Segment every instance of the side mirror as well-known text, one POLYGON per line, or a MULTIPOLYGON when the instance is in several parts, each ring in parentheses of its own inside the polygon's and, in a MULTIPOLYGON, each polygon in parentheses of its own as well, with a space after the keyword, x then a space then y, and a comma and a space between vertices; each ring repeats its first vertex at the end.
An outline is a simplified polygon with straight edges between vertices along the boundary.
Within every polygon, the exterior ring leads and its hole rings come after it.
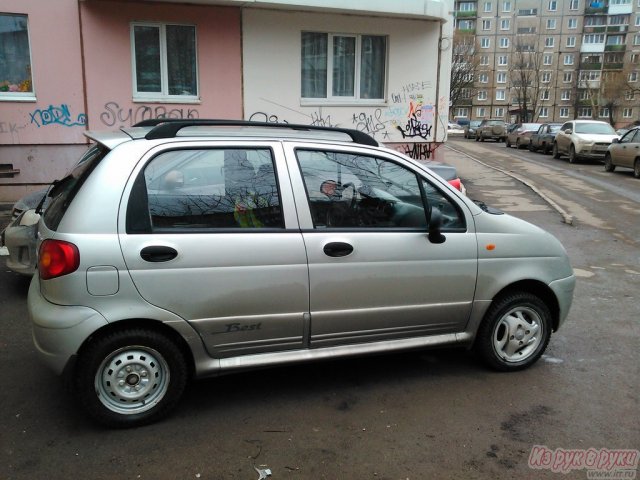
POLYGON ((565 129, 564 132, 565 134, 569 135, 573 133, 573 130, 569 128, 567 129, 565 129))
POLYGON ((442 214, 436 206, 431 208, 429 223, 428 234, 428 238, 430 242, 436 244, 440 244, 445 242, 446 238, 441 232, 442 224, 442 214))
POLYGON ((620 139, 619 141, 619 138, 613 138, 612 141, 612 143, 619 143, 620 139))

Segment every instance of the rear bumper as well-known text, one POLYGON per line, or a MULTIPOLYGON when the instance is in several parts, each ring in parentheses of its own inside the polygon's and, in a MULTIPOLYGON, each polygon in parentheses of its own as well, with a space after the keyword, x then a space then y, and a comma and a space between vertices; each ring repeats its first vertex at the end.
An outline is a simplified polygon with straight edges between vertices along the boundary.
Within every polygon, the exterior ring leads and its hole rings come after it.
POLYGON ((39 278, 35 275, 29 287, 28 300, 28 312, 32 324, 33 340, 39 356, 42 361, 58 375, 62 374, 67 364, 78 351, 83 342, 94 332, 108 323, 103 316, 94 310, 86 307, 78 306, 63 306, 54 304, 46 300, 41 294, 39 278))

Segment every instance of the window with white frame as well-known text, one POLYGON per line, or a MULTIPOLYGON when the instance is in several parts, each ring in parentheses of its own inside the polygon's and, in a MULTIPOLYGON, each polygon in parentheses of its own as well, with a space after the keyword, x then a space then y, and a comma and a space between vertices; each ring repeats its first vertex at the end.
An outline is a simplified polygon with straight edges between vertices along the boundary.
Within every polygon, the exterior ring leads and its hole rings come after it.
POLYGON ((496 100, 500 101, 504 101, 506 98, 506 94, 505 90, 499 89, 497 90, 496 91, 496 100))
POLYGON ((640 45, 640 34, 635 34, 633 38, 633 44, 636 45, 640 45))
POLYGON ((630 101, 636 100, 635 99, 635 92, 632 90, 627 90, 625 93, 625 100, 630 101))
POLYGON ((551 81, 551 72, 543 72, 541 76, 541 83, 550 83, 551 81))
POLYGON ((180 99, 181 101, 198 100, 198 75, 197 60, 196 27, 192 25, 145 23, 132 23, 131 30, 133 81, 133 93, 134 99, 151 100, 161 100, 180 99))
POLYGON ((544 54, 543 57, 543 65, 552 65, 553 57, 553 55, 551 54, 544 54))
POLYGON ((329 101, 359 101, 384 100, 386 88, 387 37, 375 35, 355 35, 333 34, 318 32, 302 32, 301 61, 301 97, 305 99, 325 99, 329 101))
POLYGON ((501 37, 500 40, 500 48, 508 48, 509 46, 509 38, 507 37, 501 37))
POLYGON ((501 19, 500 24, 500 29, 503 30, 509 30, 510 28, 510 19, 501 19))
POLYGON ((494 118, 500 118, 504 117, 504 107, 496 107, 494 110, 494 118))
POLYGON ((489 56, 486 55, 482 55, 480 58, 480 65, 484 66, 489 65, 489 56))
POLYGON ((626 118, 632 118, 633 116, 633 108, 632 108, 627 107, 623 109, 623 117, 626 118))
POLYGON ((546 26, 547 29, 552 30, 552 29, 556 29, 556 19, 554 18, 550 19, 547 19, 546 26))
POLYGON ((605 40, 605 35, 603 34, 585 34, 583 37, 583 44, 604 44, 605 40))
POLYGON ((592 116, 592 108, 590 107, 580 107, 578 110, 578 117, 583 118, 591 118, 592 116))
POLYGON ((502 6, 502 11, 506 13, 507 12, 511 12, 512 6, 512 2, 509 0, 505 0, 507 1, 503 1, 502 6))
POLYGON ((28 28, 28 19, 27 15, 5 14, 0 14, 0 100, 11 100, 15 101, 26 100, 35 100, 35 93, 33 88, 32 67, 28 28))
POLYGON ((589 90, 580 90, 578 96, 579 100, 583 101, 585 100, 589 100, 591 97, 589 90))
POLYGON ((507 72, 503 72, 501 71, 496 73, 496 83, 502 84, 507 82, 507 72))
POLYGON ((479 82, 482 83, 488 83, 489 79, 489 75, 486 73, 481 73, 479 76, 479 82))
POLYGON ((507 66, 508 64, 508 56, 506 55, 500 55, 498 58, 498 65, 501 66, 507 66))
POLYGON ((638 78, 638 72, 633 71, 635 72, 630 72, 628 76, 628 81, 631 82, 637 82, 638 78))
POLYGON ((491 12, 492 10, 492 2, 488 1, 485 1, 484 4, 484 12, 487 13, 491 12))
POLYGON ((563 75, 563 83, 568 83, 572 82, 572 80, 573 72, 564 72, 563 75))
POLYGON ((607 22, 607 20, 606 16, 586 16, 588 17, 584 17, 583 22, 584 22, 584 26, 605 26, 607 22))
POLYGON ((564 57, 564 65, 573 65, 574 63, 574 55, 572 54, 566 54, 564 57))
POLYGON ((491 28, 491 20, 484 19, 486 20, 482 20, 482 30, 490 30, 491 28))
POLYGON ((635 26, 640 26, 640 15, 636 15, 635 18, 635 26))
POLYGON ((464 12, 468 12, 475 11, 476 9, 476 3, 474 2, 460 2, 458 6, 458 10, 464 12))
POLYGON ((480 40, 480 47, 483 48, 489 48, 490 46, 490 38, 486 37, 482 37, 480 40))
POLYGON ((568 29, 576 29, 577 27, 577 19, 575 18, 569 18, 568 21, 568 29))
POLYGON ((580 3, 579 0, 570 0, 569 10, 578 10, 579 8, 580 3))
POLYGON ((600 81, 602 72, 601 71, 593 70, 590 70, 586 71, 581 71, 579 76, 579 80, 582 82, 589 82, 600 81))
POLYGON ((601 118, 608 118, 609 116, 609 108, 607 107, 603 107, 599 108, 598 116, 601 118))
POLYGON ((464 107, 459 107, 455 109, 454 116, 456 118, 468 118, 468 108, 464 107))
POLYGON ((574 36, 568 36, 566 39, 566 46, 569 47, 575 47, 576 45, 576 37, 574 36))
POLYGON ((631 5, 631 0, 610 0, 610 4, 613 5, 631 5))
POLYGON ((544 89, 541 93, 540 100, 546 101, 544 100, 549 100, 550 96, 550 92, 548 89, 544 89))
POLYGON ((548 48, 552 48, 554 45, 554 37, 546 37, 545 40, 545 47, 548 48))
POLYGON ((484 118, 486 115, 486 107, 477 107, 476 112, 476 116, 479 118, 484 118))
POLYGON ((608 35, 606 43, 606 45, 621 45, 625 44, 624 37, 624 35, 608 35))
POLYGON ((478 100, 482 101, 487 100, 488 96, 487 95, 487 91, 483 90, 479 90, 478 93, 478 100))
POLYGON ((569 90, 562 90, 561 95, 561 100, 565 101, 569 101, 571 98, 571 91, 569 90))
POLYGON ((549 0, 549 4, 548 7, 549 11, 556 11, 557 9, 557 0, 549 0))
POLYGON ((559 117, 562 118, 568 118, 569 116, 569 107, 560 107, 559 112, 559 117))
POLYGON ((459 19, 461 20, 456 20, 458 29, 463 30, 474 30, 475 28, 475 24, 474 20, 467 20, 459 19))
POLYGON ((544 106, 541 106, 539 112, 539 117, 544 118, 546 118, 550 115, 548 114, 549 110, 548 107, 544 106))

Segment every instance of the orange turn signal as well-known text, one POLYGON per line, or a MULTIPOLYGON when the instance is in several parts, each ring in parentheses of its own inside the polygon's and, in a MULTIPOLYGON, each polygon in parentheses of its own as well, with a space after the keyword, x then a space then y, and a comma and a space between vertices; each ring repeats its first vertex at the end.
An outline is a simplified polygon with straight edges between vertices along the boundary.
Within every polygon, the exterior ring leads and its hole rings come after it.
POLYGON ((495 244, 487 244, 486 247, 487 250, 490 251, 494 250, 496 248, 495 244))

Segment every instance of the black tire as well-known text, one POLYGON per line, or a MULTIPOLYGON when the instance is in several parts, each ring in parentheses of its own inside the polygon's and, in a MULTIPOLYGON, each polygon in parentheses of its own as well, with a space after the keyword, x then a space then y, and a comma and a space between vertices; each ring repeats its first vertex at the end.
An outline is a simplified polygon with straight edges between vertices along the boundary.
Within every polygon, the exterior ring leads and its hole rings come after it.
POLYGON ((506 139, 505 140, 505 144, 507 148, 510 148, 511 146, 511 144, 508 138, 506 139))
POLYGON ((524 148, 520 142, 520 141, 518 138, 516 141, 516 148, 519 150, 524 148))
POLYGON ((634 178, 639 179, 640 177, 640 159, 636 159, 634 163, 634 173, 633 171, 634 178))
POLYGON ((615 165, 613 165, 610 153, 605 154, 604 165, 604 170, 608 172, 613 172, 615 169, 615 165))
POLYGON ((516 291, 496 298, 485 315, 483 321, 478 330, 474 346, 475 351, 489 367, 501 371, 513 371, 525 369, 535 363, 545 351, 550 340, 552 325, 552 318, 548 307, 538 296, 522 291, 516 291), (505 339, 504 350, 500 344, 502 339, 505 339))
POLYGON ((573 164, 578 163, 579 159, 579 158, 575 150, 575 146, 572 144, 570 147, 568 159, 569 163, 573 164))
POLYGON ((480 137, 480 142, 484 142, 485 140, 484 136, 481 134, 480 137))
POLYGON ((554 159, 558 159, 560 158, 560 154, 558 150, 557 143, 554 142, 552 149, 552 155, 554 159))
POLYGON ((543 144, 542 147, 543 154, 546 155, 550 154, 552 149, 546 144, 543 144))
POLYGON ((479 137, 477 134, 475 137, 475 141, 478 142, 479 142, 479 137))
POLYGON ((164 335, 155 331, 139 328, 131 328, 113 332, 90 341, 80 352, 73 381, 80 405, 96 421, 110 427, 123 428, 138 426, 155 422, 168 414, 178 403, 184 391, 189 376, 187 364, 184 354, 174 342, 164 335))
POLYGON ((537 150, 530 141, 529 145, 528 146, 528 150, 533 153, 535 153, 537 150))

